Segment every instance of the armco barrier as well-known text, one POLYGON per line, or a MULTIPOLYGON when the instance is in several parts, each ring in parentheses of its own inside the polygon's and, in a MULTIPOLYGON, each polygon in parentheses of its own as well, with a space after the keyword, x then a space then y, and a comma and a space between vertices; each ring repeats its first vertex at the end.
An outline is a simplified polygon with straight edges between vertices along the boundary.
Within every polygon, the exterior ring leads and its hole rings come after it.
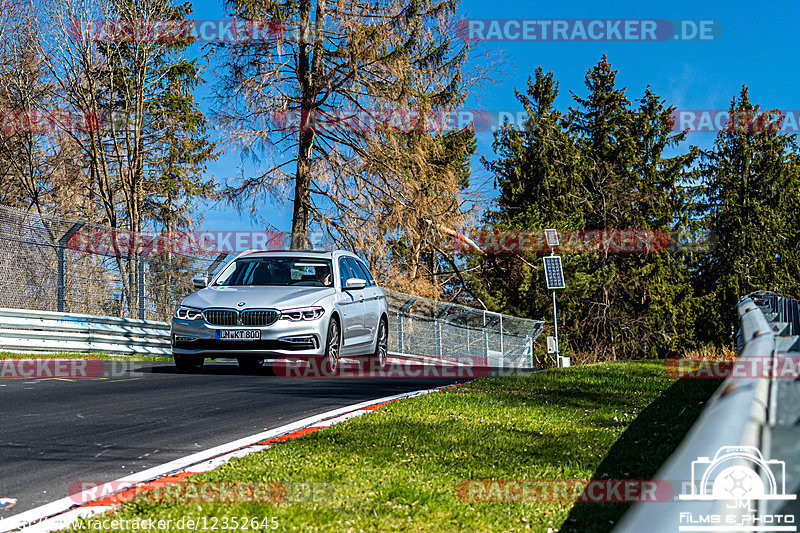
POLYGON ((113 317, 16 309, 0 308, 0 351, 31 352, 79 352, 84 353, 101 352, 123 355, 164 355, 171 356, 170 327, 168 323, 113 317))
MULTIPOLYGON (((699 473, 693 463, 709 464, 722 448, 752 447, 760 451, 765 461, 787 459, 774 445, 776 398, 776 380, 774 376, 740 375, 733 373, 717 390, 684 440, 653 478, 673 483, 675 498, 668 502, 637 503, 623 517, 615 532, 735 531, 782 530, 778 529, 752 529, 753 525, 759 525, 775 519, 776 500, 766 498, 744 506, 737 501, 712 497, 702 500, 692 498, 692 487, 699 473), (714 517, 719 517, 726 521, 713 523, 714 517)), ((786 355, 798 346, 798 302, 769 293, 759 292, 741 298, 737 306, 741 327, 737 339, 740 362, 751 361, 760 368, 773 368, 777 357, 786 355)), ((729 464, 748 464, 743 459, 729 464)), ((792 488, 786 483, 786 493, 792 488)), ((785 505, 786 499, 776 502, 785 505)), ((785 484, 785 478, 778 481, 785 484)))
MULTIPOLYGON (((102 352, 119 355, 158 355, 171 356, 170 323, 94 315, 0 308, 0 351, 25 352, 74 352, 83 353, 102 352)), ((503 328, 503 315, 490 314, 500 326, 473 327, 450 321, 443 317, 399 312, 394 305, 389 305, 390 323, 406 323, 407 352, 389 351, 394 358, 460 366, 462 358, 471 365, 475 356, 482 356, 494 368, 531 368, 537 366, 533 354, 533 343, 541 331, 543 322, 506 316, 506 323, 518 328, 510 331, 503 328), (441 338, 451 339, 443 349, 441 338), (430 334, 433 328, 438 336, 430 334), (452 340, 457 336, 460 343, 452 340)), ((471 310, 460 315, 487 316, 485 311, 471 310)), ((390 328, 390 340, 396 342, 398 333, 390 328)), ((390 299, 401 293, 388 291, 391 295, 390 299)), ((444 305, 430 300, 423 300, 429 303, 444 305)), ((462 308, 450 304, 447 308, 462 308)))

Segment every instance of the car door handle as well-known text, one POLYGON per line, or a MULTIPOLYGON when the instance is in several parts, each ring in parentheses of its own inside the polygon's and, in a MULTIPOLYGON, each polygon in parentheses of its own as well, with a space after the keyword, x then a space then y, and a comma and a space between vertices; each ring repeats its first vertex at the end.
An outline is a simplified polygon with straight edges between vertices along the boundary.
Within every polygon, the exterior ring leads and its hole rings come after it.
POLYGON ((364 296, 362 295, 364 294, 360 295, 360 301, 363 302, 364 300, 364 296))

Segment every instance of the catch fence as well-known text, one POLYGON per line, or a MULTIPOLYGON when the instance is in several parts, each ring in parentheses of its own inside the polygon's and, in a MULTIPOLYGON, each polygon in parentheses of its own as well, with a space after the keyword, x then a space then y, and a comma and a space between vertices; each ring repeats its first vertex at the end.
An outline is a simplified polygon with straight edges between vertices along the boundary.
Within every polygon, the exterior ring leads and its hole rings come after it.
MULTIPOLYGON (((46 215, 0 206, 0 308, 48 311, 167 322, 182 299, 193 292, 192 279, 197 274, 211 275, 233 256, 231 252, 189 247, 194 253, 174 248, 172 239, 162 233, 133 233, 57 216, 46 215)), ((533 343, 542 330, 543 321, 519 318, 386 290, 390 324, 390 350, 399 354, 457 361, 468 358, 485 358, 492 367, 540 367, 534 356, 533 343)))

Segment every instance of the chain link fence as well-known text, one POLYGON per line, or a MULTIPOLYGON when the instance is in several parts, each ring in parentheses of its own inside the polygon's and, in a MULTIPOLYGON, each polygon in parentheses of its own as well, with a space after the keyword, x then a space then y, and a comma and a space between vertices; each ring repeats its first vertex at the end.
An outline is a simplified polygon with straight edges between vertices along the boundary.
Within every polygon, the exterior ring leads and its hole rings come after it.
POLYGON ((458 362, 465 359, 472 361, 483 360, 492 367, 530 368, 540 366, 535 358, 533 344, 543 328, 544 321, 527 319, 481 310, 460 305, 430 300, 385 289, 390 317, 390 328, 389 348, 397 353, 407 355, 418 355, 458 362))
POLYGON ((162 245, 161 250, 153 249, 160 242, 155 238, 137 238, 136 234, 56 216, 38 214, 0 206, 0 307, 89 314, 163 321, 169 319, 177 303, 193 291, 191 281, 194 274, 216 267, 227 254, 196 254, 177 253, 162 245))
MULTIPOLYGON (((168 321, 180 301, 193 292, 192 277, 198 274, 211 275, 231 256, 230 252, 189 253, 175 250, 171 240, 160 234, 136 234, 56 216, 39 214, 0 206, 0 307, 168 321)), ((543 321, 525 319, 417 297, 386 289, 390 320, 390 350, 403 354, 450 360, 484 358, 492 367, 539 367, 534 356, 533 343, 542 330, 543 321)))

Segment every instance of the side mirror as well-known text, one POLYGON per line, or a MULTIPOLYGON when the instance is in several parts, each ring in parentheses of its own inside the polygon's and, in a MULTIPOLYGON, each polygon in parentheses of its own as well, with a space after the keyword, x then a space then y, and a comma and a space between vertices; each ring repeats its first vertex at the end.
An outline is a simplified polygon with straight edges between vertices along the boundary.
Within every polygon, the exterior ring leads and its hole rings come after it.
POLYGON ((208 283, 207 277, 205 276, 195 276, 193 279, 193 286, 198 289, 201 289, 207 287, 208 283))
POLYGON ((365 288, 367 283, 366 280, 359 278, 350 278, 346 281, 345 290, 360 290, 365 288))

